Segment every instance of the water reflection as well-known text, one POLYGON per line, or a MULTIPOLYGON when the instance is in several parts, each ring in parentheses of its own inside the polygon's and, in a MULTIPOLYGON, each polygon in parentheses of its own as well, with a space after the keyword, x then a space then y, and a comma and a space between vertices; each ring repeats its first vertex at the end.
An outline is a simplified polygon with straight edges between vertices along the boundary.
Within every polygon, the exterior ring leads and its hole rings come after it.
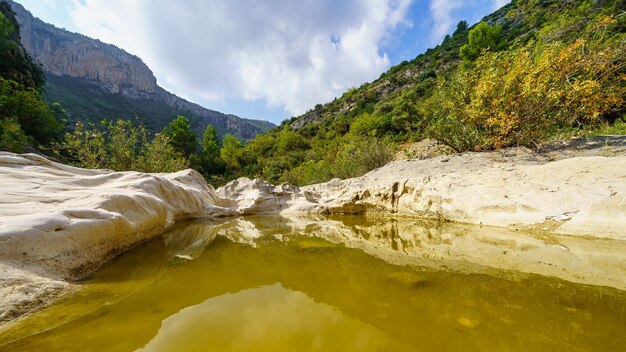
POLYGON ((76 295, 0 332, 0 351, 31 350, 61 351, 74 350, 132 351, 144 347, 148 350, 259 350, 285 351, 313 349, 319 345, 321 350, 379 350, 458 351, 465 350, 552 351, 617 350, 626 343, 622 325, 626 314, 626 292, 604 287, 582 285, 530 274, 504 270, 527 264, 532 268, 532 258, 550 263, 560 260, 564 262, 556 271, 567 269, 573 271, 587 258, 595 258, 591 265, 598 270, 617 261, 611 255, 600 261, 606 243, 600 241, 584 258, 584 245, 572 246, 567 238, 539 238, 491 229, 470 232, 468 227, 425 223, 405 219, 342 217, 328 219, 312 218, 259 217, 227 220, 218 223, 197 221, 181 224, 163 237, 116 259, 94 275, 76 295), (546 258, 552 252, 561 257, 546 258))
POLYGON ((217 351, 288 351, 297 346, 299 351, 390 351, 409 350, 410 346, 403 345, 375 328, 360 321, 347 317, 338 310, 325 304, 316 302, 302 293, 286 289, 279 284, 275 284, 212 298, 200 304, 186 308, 164 320, 157 334, 141 351, 174 351, 182 348, 186 351, 205 351, 208 346, 217 351))
POLYGON ((183 225, 187 232, 183 238, 193 238, 193 244, 189 246, 182 240, 168 240, 181 237, 171 233, 165 237, 169 250, 175 255, 185 258, 188 251, 201 251, 201 247, 206 247, 216 235, 224 236, 235 242, 255 246, 264 235, 273 235, 282 238, 283 234, 296 234, 319 237, 334 243, 342 243, 349 247, 358 248, 393 264, 418 266, 432 269, 491 274, 514 278, 525 272, 555 277, 579 283, 610 286, 626 291, 626 242, 617 240, 541 234, 537 235, 502 228, 474 226, 405 218, 396 218, 385 216, 337 216, 326 218, 292 216, 273 216, 249 217, 225 221, 221 223, 183 225))

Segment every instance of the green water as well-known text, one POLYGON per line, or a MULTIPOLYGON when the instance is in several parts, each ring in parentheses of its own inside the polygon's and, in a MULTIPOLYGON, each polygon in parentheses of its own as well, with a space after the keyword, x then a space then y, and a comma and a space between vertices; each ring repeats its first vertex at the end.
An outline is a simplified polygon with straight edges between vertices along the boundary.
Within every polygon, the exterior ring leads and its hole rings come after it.
POLYGON ((253 220, 216 225, 206 222, 193 222, 181 225, 162 238, 150 242, 113 260, 85 282, 79 291, 58 303, 0 331, 0 351, 281 351, 621 351, 626 345, 626 292, 611 288, 577 284, 530 274, 472 274, 390 264, 365 252, 302 233, 277 220, 253 220))

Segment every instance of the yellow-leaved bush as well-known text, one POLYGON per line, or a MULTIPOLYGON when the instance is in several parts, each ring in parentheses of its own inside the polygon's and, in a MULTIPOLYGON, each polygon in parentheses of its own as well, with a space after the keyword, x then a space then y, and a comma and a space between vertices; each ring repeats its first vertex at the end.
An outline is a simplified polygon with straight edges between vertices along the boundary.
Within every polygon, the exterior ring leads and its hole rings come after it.
MULTIPOLYGON (((596 126, 611 114, 623 112, 626 93, 626 52, 624 36, 614 37, 609 41, 603 41, 601 32, 595 36, 585 39, 580 38, 571 43, 554 42, 547 44, 530 43, 521 48, 498 53, 488 52, 478 58, 472 68, 458 70, 448 79, 439 81, 438 90, 433 96, 426 108, 432 117, 431 132, 434 136, 459 151, 488 149, 514 145, 532 146, 561 131, 568 129, 596 126)), ((597 24, 604 25, 611 24, 610 20, 603 18, 597 24)))

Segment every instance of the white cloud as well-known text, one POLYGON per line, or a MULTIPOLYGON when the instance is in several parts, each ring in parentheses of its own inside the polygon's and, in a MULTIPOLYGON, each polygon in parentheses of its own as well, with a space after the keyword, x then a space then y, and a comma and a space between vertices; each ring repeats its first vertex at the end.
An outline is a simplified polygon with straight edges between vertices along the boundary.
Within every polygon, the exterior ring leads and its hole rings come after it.
POLYGON ((144 10, 144 1, 110 0, 105 1, 91 0, 72 0, 73 7, 70 11, 70 15, 74 25, 77 30, 86 35, 123 48, 129 52, 138 55, 143 54, 149 48, 143 43, 146 41, 141 39, 147 33, 146 22, 143 14, 144 10))
POLYGON ((431 0, 430 7, 430 11, 434 22, 434 26, 431 33, 431 43, 438 44, 446 34, 450 32, 452 26, 457 24, 452 15, 453 11, 462 8, 464 5, 464 1, 460 0, 431 0))
POLYGON ((140 57, 151 67, 162 85, 176 93, 199 101, 239 98, 250 100, 265 99, 270 105, 283 108, 292 114, 300 114, 317 103, 329 100, 351 87, 376 78, 391 65, 386 54, 380 52, 380 44, 395 27, 412 25, 405 19, 411 0, 300 0, 243 0, 239 1, 219 0, 187 0, 183 2, 164 0, 74 0, 74 9, 71 14, 77 28, 84 34, 115 44, 140 57))

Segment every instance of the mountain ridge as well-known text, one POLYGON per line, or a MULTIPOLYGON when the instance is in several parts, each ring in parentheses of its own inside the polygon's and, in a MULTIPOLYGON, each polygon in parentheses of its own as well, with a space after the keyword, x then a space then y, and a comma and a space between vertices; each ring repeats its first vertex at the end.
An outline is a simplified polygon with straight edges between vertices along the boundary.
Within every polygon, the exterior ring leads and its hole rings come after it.
POLYGON ((102 118, 132 118, 136 116, 141 120, 147 120, 146 125, 155 132, 161 129, 178 115, 183 115, 192 121, 192 127, 199 135, 208 124, 214 125, 221 135, 230 133, 246 140, 276 126, 270 122, 243 118, 209 109, 179 97, 159 86, 153 73, 140 57, 131 54, 113 45, 56 27, 35 17, 20 4, 10 0, 5 0, 11 5, 20 25, 22 44, 35 61, 41 64, 47 76, 56 80, 55 85, 47 84, 46 89, 46 99, 55 98, 67 111, 71 121, 85 119, 93 122, 102 118), (117 108, 118 103, 111 104, 110 109, 90 108, 88 102, 98 98, 106 101, 107 96, 122 102, 123 108, 117 108), (81 83, 87 83, 100 89, 102 93, 93 91, 94 96, 84 96, 85 92, 75 89, 81 83), (77 108, 75 104, 76 96, 81 96, 86 103, 77 108), (67 94, 58 94, 57 89, 69 90, 73 99, 67 98, 67 94), (143 116, 164 110, 165 117, 143 116), (119 116, 97 116, 100 114, 111 114, 119 116), (76 82, 75 79, 82 80, 86 82, 76 82))

